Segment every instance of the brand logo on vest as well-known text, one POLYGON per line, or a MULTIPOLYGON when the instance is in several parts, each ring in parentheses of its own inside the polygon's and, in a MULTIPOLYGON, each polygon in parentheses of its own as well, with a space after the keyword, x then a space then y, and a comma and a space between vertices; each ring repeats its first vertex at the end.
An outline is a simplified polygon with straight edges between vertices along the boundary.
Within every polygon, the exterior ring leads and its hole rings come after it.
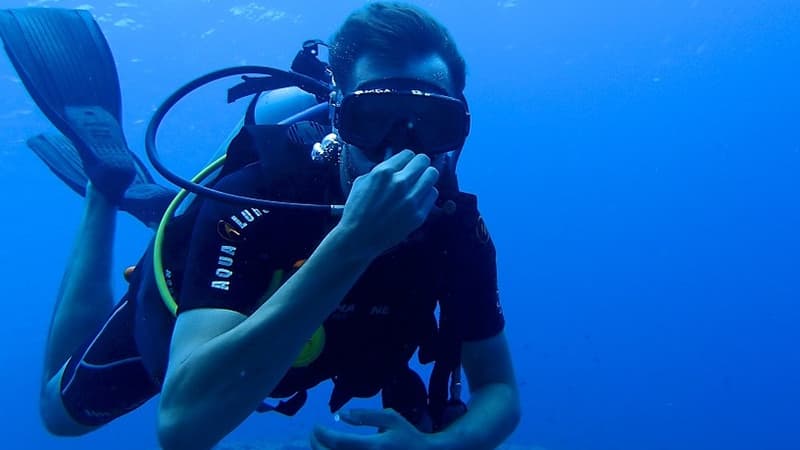
POLYGON ((342 320, 347 318, 351 315, 356 311, 356 304, 343 303, 343 304, 338 305, 336 310, 329 316, 330 319, 335 320, 342 320))
POLYGON ((230 279, 234 273, 232 269, 234 262, 234 258, 236 251, 236 247, 227 245, 221 245, 218 257, 217 267, 215 271, 215 279, 212 280, 211 287, 219 290, 228 291, 230 290, 230 279))
POLYGON ((217 231, 219 236, 223 239, 230 242, 240 242, 242 238, 241 232, 235 228, 232 224, 225 220, 220 220, 217 225, 217 231))
POLYGON ((251 223, 255 222, 258 218, 262 217, 271 211, 264 209, 252 208, 248 208, 243 210, 237 214, 230 216, 230 219, 235 225, 239 230, 243 230, 251 223))
POLYGON ((370 315, 375 316, 386 316, 390 315, 391 311, 390 307, 387 305, 377 305, 372 307, 370 311, 370 315))

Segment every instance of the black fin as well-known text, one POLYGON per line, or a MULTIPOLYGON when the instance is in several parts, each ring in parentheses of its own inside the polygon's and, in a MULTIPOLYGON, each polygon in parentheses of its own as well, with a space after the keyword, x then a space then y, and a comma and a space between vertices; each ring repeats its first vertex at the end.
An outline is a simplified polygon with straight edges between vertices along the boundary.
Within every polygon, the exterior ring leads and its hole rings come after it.
MULTIPOLYGON (((69 187, 81 196, 85 196, 87 183, 89 179, 84 171, 82 162, 77 150, 67 138, 57 134, 41 134, 28 139, 27 144, 42 161, 49 167, 51 171, 69 187)), ((126 190, 119 201, 119 208, 129 213, 146 225, 151 227, 160 220, 169 204, 176 195, 175 191, 162 186, 155 183, 144 164, 132 154, 136 170, 134 181, 126 190)))
POLYGON ((85 196, 88 179, 83 168, 82 162, 75 148, 67 139, 60 135, 49 135, 39 134, 27 140, 27 145, 48 167, 48 168, 72 190, 82 196, 85 196))
POLYGON ((118 75, 110 49, 98 25, 87 11, 55 8, 21 8, 0 11, 0 33, 9 57, 30 95, 47 117, 77 148, 85 173, 95 186, 112 201, 117 201, 133 181, 137 171, 120 125, 121 99, 118 75))

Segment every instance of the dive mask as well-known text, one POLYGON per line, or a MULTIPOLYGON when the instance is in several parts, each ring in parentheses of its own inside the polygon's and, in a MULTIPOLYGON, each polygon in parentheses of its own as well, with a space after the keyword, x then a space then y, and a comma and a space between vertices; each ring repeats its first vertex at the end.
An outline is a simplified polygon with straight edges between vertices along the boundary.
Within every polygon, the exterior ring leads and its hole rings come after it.
POLYGON ((470 128, 470 115, 465 101, 448 95, 440 87, 416 80, 389 79, 370 82, 359 86, 356 90, 341 97, 335 102, 333 110, 333 124, 342 140, 378 157, 389 147, 396 150, 409 149, 417 153, 434 155, 462 149, 470 128))

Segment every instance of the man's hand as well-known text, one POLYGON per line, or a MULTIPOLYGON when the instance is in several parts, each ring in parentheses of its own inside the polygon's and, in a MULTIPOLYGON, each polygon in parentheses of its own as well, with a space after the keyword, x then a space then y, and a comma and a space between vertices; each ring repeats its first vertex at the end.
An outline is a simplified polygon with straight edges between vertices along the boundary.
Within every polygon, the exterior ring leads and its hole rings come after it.
POLYGON ((339 432, 320 427, 315 428, 311 436, 311 449, 316 450, 404 450, 412 449, 423 450, 430 448, 430 443, 427 435, 418 430, 402 416, 392 409, 376 410, 355 409, 345 413, 340 413, 340 418, 346 423, 356 426, 369 426, 378 428, 379 433, 369 435, 339 432))
POLYGON ((372 257, 376 256, 401 242, 412 232, 421 226, 433 207, 438 195, 435 185, 440 174, 431 164, 430 158, 423 154, 416 155, 408 149, 392 156, 376 166, 368 173, 356 179, 345 206, 342 218, 338 227, 354 240, 359 250, 372 257))

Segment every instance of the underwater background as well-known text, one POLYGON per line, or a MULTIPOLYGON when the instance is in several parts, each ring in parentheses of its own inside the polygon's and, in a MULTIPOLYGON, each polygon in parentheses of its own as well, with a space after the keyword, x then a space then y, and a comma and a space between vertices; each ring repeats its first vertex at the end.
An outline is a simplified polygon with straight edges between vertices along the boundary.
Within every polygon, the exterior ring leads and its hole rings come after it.
MULTIPOLYGON (((800 91, 800 2, 796 0, 561 0, 438 0, 417 2, 448 25, 468 62, 467 96, 473 115, 473 129, 458 168, 462 189, 479 194, 481 210, 497 245, 501 295, 523 401, 523 421, 509 443, 552 450, 800 450, 800 91)), ((155 401, 90 436, 68 439, 48 437, 39 420, 37 399, 44 341, 56 292, 81 214, 81 200, 53 176, 23 143, 28 136, 50 129, 3 54, 0 58, 0 186, 2 209, 0 356, 0 436, 6 449, 155 449, 155 401)), ((90 9, 102 26, 116 59, 123 89, 124 128, 132 148, 143 157, 143 135, 153 109, 182 83, 211 70, 245 63, 287 68, 305 38, 327 39, 359 1, 135 0, 130 1, 2 0, 1 7, 42 6, 90 9)), ((194 95, 165 121, 161 153, 186 176, 202 167, 239 118, 245 105, 225 105, 224 88, 236 81, 231 79, 194 95)), ((309 403, 295 419, 256 414, 226 440, 232 449, 254 442, 304 442, 314 423, 335 426, 326 406, 329 385, 313 390, 309 403)), ((149 238, 147 229, 121 214, 115 250, 115 289, 123 293, 122 269, 137 260, 149 238)))

